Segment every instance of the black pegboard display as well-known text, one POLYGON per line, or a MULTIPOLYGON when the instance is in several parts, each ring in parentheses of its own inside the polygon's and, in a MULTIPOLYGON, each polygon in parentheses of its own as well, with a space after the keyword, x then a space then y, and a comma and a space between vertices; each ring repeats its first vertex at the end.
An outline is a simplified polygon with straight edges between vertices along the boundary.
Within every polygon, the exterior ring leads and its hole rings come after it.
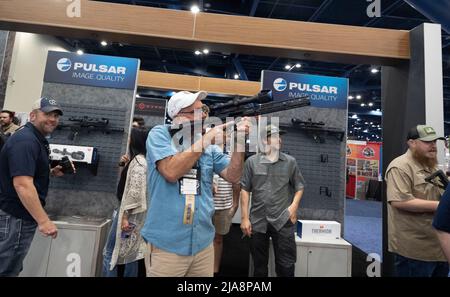
POLYGON ((64 115, 60 119, 60 123, 69 124, 75 123, 67 120, 71 117, 85 117, 98 119, 105 118, 109 120, 107 127, 116 128, 123 128, 125 132, 117 132, 105 133, 101 130, 89 129, 82 129, 73 140, 69 139, 71 132, 71 128, 56 129, 52 134, 49 143, 56 144, 86 146, 95 147, 99 155, 99 161, 97 174, 95 177, 85 164, 77 165, 77 173, 73 175, 66 175, 60 178, 51 178, 50 188, 61 189, 91 191, 116 192, 118 173, 118 167, 117 165, 121 155, 121 150, 126 140, 124 136, 129 126, 126 120, 126 110, 123 108, 105 107, 62 103, 61 106, 64 111, 64 115))
POLYGON ((289 127, 283 127, 288 133, 283 136, 282 150, 292 156, 296 159, 303 176, 307 185, 301 202, 301 208, 332 210, 338 210, 340 207, 340 200, 342 200, 343 190, 342 175, 344 171, 344 163, 345 157, 340 155, 340 150, 342 143, 334 135, 323 135, 323 144, 317 141, 305 131, 289 127))
POLYGON ((345 157, 346 139, 345 134, 347 123, 347 109, 321 108, 307 106, 266 115, 272 119, 279 117, 280 128, 289 132, 282 136, 282 150, 295 158, 304 177, 306 184, 298 212, 299 218, 317 220, 334 220, 343 224, 344 219, 345 189, 345 157), (293 126, 292 122, 293 118, 305 121, 324 122, 324 130, 315 132, 293 126), (330 133, 325 130, 331 128, 341 133, 330 133), (339 136, 343 136, 340 142, 339 136))

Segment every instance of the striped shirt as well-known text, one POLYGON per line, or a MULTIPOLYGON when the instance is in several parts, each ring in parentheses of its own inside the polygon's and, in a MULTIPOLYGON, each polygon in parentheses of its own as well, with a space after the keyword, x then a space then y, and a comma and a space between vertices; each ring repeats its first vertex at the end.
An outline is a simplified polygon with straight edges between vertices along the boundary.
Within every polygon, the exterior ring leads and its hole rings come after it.
POLYGON ((232 184, 228 182, 222 178, 218 175, 214 174, 214 183, 217 187, 217 191, 214 195, 214 200, 215 210, 223 210, 231 208, 233 203, 233 193, 232 184))

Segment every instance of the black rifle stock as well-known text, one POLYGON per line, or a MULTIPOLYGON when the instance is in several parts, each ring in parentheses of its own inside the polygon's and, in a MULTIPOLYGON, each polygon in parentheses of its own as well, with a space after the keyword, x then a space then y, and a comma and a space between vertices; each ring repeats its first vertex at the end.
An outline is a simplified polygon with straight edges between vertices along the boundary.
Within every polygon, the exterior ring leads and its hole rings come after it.
POLYGON ((69 124, 64 122, 59 124, 57 128, 58 129, 70 128, 71 132, 68 138, 73 141, 81 131, 87 131, 88 134, 92 131, 99 131, 105 134, 108 134, 112 132, 124 132, 124 128, 110 127, 109 124, 109 118, 103 118, 100 119, 96 118, 92 118, 85 116, 80 117, 71 117, 67 120, 72 123, 69 124))

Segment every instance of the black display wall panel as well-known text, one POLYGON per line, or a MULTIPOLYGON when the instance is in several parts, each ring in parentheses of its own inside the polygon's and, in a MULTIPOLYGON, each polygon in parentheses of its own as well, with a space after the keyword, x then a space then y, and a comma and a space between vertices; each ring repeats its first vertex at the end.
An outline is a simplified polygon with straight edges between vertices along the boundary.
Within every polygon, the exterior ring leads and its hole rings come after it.
POLYGON ((298 213, 299 219, 316 220, 333 220, 344 224, 345 185, 346 139, 347 109, 319 108, 309 106, 306 107, 288 110, 267 115, 269 118, 278 117, 281 128, 289 133, 282 135, 282 150, 295 158, 305 180, 306 186, 300 205, 298 213), (291 121, 292 117, 303 121, 324 122, 324 126, 336 129, 344 133, 342 142, 335 136, 324 131, 315 133, 293 127, 291 121), (316 133, 321 139, 313 139, 316 133))
POLYGON ((57 129, 52 134, 49 142, 55 144, 61 144, 96 147, 99 157, 99 162, 97 174, 95 177, 85 164, 77 165, 77 173, 73 175, 66 175, 60 178, 52 178, 50 187, 57 189, 82 189, 86 191, 94 191, 115 192, 117 183, 117 165, 121 155, 121 151, 123 136, 126 131, 126 110, 121 108, 68 104, 60 104, 65 113, 60 119, 61 123, 73 125, 77 122, 67 121, 71 117, 85 117, 98 119, 105 118, 109 120, 107 127, 124 129, 124 132, 116 132, 104 133, 102 130, 82 128, 78 134, 73 140, 69 139, 72 133, 70 128, 57 129))
POLYGON ((339 200, 342 196, 340 192, 343 190, 341 183, 340 176, 342 174, 341 161, 339 151, 340 141, 333 136, 323 136, 325 143, 318 143, 310 136, 303 131, 292 128, 284 128, 288 133, 283 136, 283 145, 282 150, 295 157, 306 183, 304 194, 301 203, 301 208, 317 208, 335 210, 339 208, 339 200), (323 155, 327 162, 321 162, 323 155))
POLYGON ((123 127, 124 133, 113 133, 104 135, 100 132, 93 131, 89 134, 81 133, 73 143, 67 138, 70 132, 68 128, 53 133, 50 143, 56 143, 91 146, 97 146, 100 156, 100 160, 97 177, 93 175, 87 168, 78 167, 77 173, 73 176, 68 176, 60 178, 52 178, 45 208, 51 216, 79 216, 84 218, 95 217, 111 217, 112 212, 119 205, 115 194, 120 171, 118 164, 121 155, 126 153, 127 140, 131 124, 132 113, 134 105, 135 91, 131 90, 44 82, 41 96, 48 96, 56 100, 63 106, 64 114, 60 121, 66 122, 70 116, 84 116, 88 115, 97 118, 105 117, 109 118, 111 127, 123 127))

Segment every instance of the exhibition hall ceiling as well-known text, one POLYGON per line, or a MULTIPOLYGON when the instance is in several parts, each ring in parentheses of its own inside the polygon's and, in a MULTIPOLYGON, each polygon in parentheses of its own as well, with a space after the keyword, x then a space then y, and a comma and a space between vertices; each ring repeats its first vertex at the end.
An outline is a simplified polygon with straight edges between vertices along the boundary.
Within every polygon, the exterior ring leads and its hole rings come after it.
MULTIPOLYGON (((350 83, 349 104, 349 137, 364 140, 381 140, 381 116, 373 115, 376 110, 381 108, 381 69, 379 65, 354 65, 290 59, 283 57, 271 57, 239 54, 228 52, 215 52, 203 53, 203 48, 198 48, 198 52, 169 48, 121 43, 115 43, 102 46, 99 40, 93 40, 61 38, 75 49, 81 49, 87 53, 132 57, 141 59, 141 70, 255 81, 260 81, 261 70, 285 71, 321 75, 347 77, 350 83)), ((425 22, 435 22, 443 24, 443 28, 450 28, 450 17, 433 14, 432 6, 428 11, 427 7, 439 3, 450 10, 450 1, 446 0, 428 1, 419 7, 413 3, 417 0, 381 0, 381 16, 370 18, 367 14, 367 7, 374 1, 356 0, 209 0, 188 1, 168 0, 164 1, 150 0, 100 0, 106 2, 181 10, 189 10, 193 4, 197 4, 202 12, 233 15, 335 24, 409 30, 425 22)), ((450 33, 443 30, 442 35, 444 102, 446 134, 450 134, 450 33)), ((144 97, 169 96, 169 94, 141 88, 138 93, 144 97)), ((227 100, 218 96, 213 100, 227 100)))

